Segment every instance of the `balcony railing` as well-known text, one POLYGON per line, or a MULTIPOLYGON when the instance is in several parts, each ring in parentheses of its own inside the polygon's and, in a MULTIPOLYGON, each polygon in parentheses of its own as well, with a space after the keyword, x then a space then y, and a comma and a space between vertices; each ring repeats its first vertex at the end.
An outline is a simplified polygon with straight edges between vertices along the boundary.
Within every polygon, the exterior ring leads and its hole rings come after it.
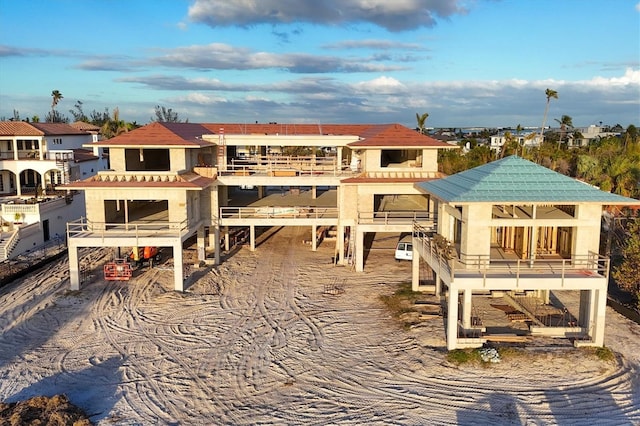
POLYGON ((466 277, 475 276, 481 278, 486 285, 488 279, 502 277, 515 278, 517 282, 522 278, 534 275, 559 277, 563 283, 568 277, 601 278, 608 279, 610 267, 610 258, 591 252, 586 255, 574 255, 567 259, 495 259, 487 255, 471 255, 463 253, 459 254, 450 246, 441 247, 436 244, 434 238, 435 231, 418 224, 414 224, 413 236, 425 259, 434 267, 450 276, 452 283, 457 275, 466 277))
POLYGON ((156 237, 154 236, 176 237, 180 236, 188 230, 188 221, 176 222, 152 221, 145 222, 141 221, 126 223, 114 223, 96 222, 90 221, 85 218, 81 218, 67 223, 67 236, 70 238, 95 237, 106 238, 131 237, 156 237))
POLYGON ((337 157, 279 156, 253 156, 242 159, 232 159, 230 163, 225 166, 225 170, 217 170, 221 176, 247 176, 255 174, 277 177, 308 176, 324 176, 328 175, 333 176, 350 175, 355 174, 348 167, 339 163, 337 157))
POLYGON ((422 210, 405 210, 401 211, 396 211, 359 212, 358 217, 359 223, 391 224, 401 224, 419 222, 417 223, 432 222, 435 220, 435 214, 422 210))
POLYGON ((220 219, 240 219, 244 218, 248 219, 269 218, 294 218, 306 219, 313 218, 317 219, 338 218, 338 209, 331 207, 317 207, 307 206, 285 207, 220 207, 220 219))

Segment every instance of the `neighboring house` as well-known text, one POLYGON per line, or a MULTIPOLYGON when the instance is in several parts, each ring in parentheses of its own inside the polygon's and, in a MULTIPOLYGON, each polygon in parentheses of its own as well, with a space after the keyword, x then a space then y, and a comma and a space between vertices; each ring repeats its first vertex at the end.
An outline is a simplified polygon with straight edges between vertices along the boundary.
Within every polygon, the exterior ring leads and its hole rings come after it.
POLYGON ((602 346, 604 341, 604 326, 609 276, 609 259, 599 255, 601 221, 603 206, 640 206, 640 201, 605 192, 516 156, 512 156, 441 179, 417 183, 416 187, 436 203, 437 225, 434 230, 416 223, 414 229, 413 290, 429 290, 447 297, 447 348, 480 347, 487 341, 481 337, 469 338, 478 329, 472 320, 473 298, 477 295, 491 293, 526 294, 548 303, 551 291, 581 291, 578 324, 551 326, 540 324, 532 314, 531 335, 575 338, 575 345, 602 346), (435 286, 420 288, 419 265, 422 259, 435 274, 435 286))
POLYGON ((31 123, 15 121, 0 122, 0 187, 1 213, 3 226, 0 241, 0 260, 14 257, 54 239, 56 234, 62 238, 66 230, 66 223, 84 215, 84 194, 79 194, 55 191, 55 186, 86 178, 106 168, 106 160, 100 153, 85 149, 83 145, 96 140, 92 134, 63 123, 31 123))
MULTIPOLYGON (((620 132, 612 132, 608 127, 604 127, 593 125, 587 126, 589 127, 574 128, 567 134, 567 146, 572 147, 584 147, 603 138, 613 136, 620 136, 620 132)), ((560 131, 560 128, 555 131, 560 131)))
POLYGON ((410 233, 415 222, 431 227, 430 198, 414 187, 414 183, 441 177, 437 167, 438 150, 456 148, 397 124, 365 124, 323 125, 291 124, 161 123, 157 122, 110 139, 86 145, 109 150, 111 170, 99 172, 96 176, 63 186, 63 188, 84 191, 86 197, 87 219, 68 224, 68 236, 71 289, 78 289, 80 268, 78 250, 82 247, 165 247, 174 259, 174 289, 184 290, 183 242, 196 235, 198 260, 218 262, 234 231, 241 230, 248 235, 250 250, 256 250, 256 228, 272 226, 304 226, 310 229, 312 251, 316 249, 317 237, 329 229, 336 233, 335 262, 352 265, 357 272, 364 269, 364 241, 367 233, 410 233), (241 188, 256 188, 250 192, 241 188))
POLYGON ((509 133, 511 138, 518 142, 519 146, 530 147, 539 146, 541 141, 539 133, 531 130, 524 130, 519 133, 515 130, 504 130, 506 131, 501 131, 497 134, 490 137, 490 148, 495 151, 499 152, 507 141, 507 133, 509 133))

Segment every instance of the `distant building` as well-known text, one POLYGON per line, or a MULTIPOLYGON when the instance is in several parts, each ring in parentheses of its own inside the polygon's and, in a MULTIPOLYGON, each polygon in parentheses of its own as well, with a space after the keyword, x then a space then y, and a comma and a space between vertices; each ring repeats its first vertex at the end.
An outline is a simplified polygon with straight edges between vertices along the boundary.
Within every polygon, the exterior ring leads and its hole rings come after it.
POLYGON ((88 131, 63 123, 31 123, 16 121, 2 121, 0 125, 0 195, 2 231, 0 243, 0 260, 14 257, 27 250, 45 243, 58 235, 63 236, 66 231, 66 222, 76 219, 84 215, 84 195, 73 192, 57 192, 54 187, 92 176, 107 167, 107 157, 98 149, 90 150, 82 146, 98 140, 98 133, 94 127, 88 131))
POLYGON ((610 136, 620 136, 620 132, 611 131, 609 127, 590 125, 589 127, 572 128, 567 137, 567 146, 572 147, 582 147, 587 146, 591 143, 610 136), (578 133, 583 137, 575 137, 578 133))
POLYGON ((497 134, 490 136, 490 148, 495 151, 500 151, 507 140, 507 133, 509 133, 513 139, 517 141, 520 146, 531 147, 539 146, 542 141, 538 132, 531 130, 525 130, 518 133, 516 130, 502 130, 497 134))

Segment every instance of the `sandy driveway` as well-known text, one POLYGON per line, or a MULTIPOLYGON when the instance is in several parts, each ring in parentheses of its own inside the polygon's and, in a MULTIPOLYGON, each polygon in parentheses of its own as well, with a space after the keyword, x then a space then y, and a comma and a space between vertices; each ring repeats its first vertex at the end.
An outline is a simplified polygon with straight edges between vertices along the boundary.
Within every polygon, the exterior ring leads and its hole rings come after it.
POLYGON ((457 367, 446 362, 442 320, 430 320, 406 332, 391 318, 376 295, 392 293, 397 283, 410 279, 410 264, 392 262, 388 251, 371 252, 364 274, 330 264, 334 243, 325 243, 315 253, 302 243, 308 230, 284 227, 251 253, 245 247, 215 270, 199 271, 203 275, 183 294, 172 291, 172 276, 163 266, 144 271, 128 283, 106 283, 101 277, 101 262, 108 251, 90 251, 85 261, 96 265, 95 279, 76 293, 67 292, 68 276, 65 260, 0 290, 0 399, 11 402, 35 395, 66 393, 74 403, 86 410, 98 424, 447 424, 629 424, 640 423, 640 327, 608 308, 606 345, 620 353, 618 362, 606 363, 575 349, 541 353, 485 367, 457 367), (344 288, 344 294, 326 294, 325 288, 337 285, 344 288))

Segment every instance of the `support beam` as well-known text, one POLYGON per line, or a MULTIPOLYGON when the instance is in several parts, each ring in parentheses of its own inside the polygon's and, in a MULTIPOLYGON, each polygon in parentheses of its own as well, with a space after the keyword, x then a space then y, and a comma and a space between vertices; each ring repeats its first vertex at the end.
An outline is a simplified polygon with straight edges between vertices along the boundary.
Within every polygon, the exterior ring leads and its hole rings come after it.
POLYGON ((197 252, 198 260, 201 261, 205 261, 206 259, 205 240, 205 234, 204 225, 202 225, 198 227, 197 232, 197 252))
POLYGON ((336 263, 339 264, 344 264, 345 240, 345 227, 342 225, 338 225, 337 230, 336 249, 337 251, 336 256, 337 254, 336 263))
POLYGON ((605 324, 605 320, 607 297, 607 288, 597 290, 593 290, 594 295, 593 299, 595 303, 594 310, 594 317, 592 320, 592 327, 591 336, 594 345, 600 346, 604 346, 605 324))
POLYGON ((352 237, 356 237, 355 244, 355 268, 356 272, 364 272, 364 232, 360 231, 356 229, 355 236, 352 230, 352 237))
POLYGON ((174 268, 174 290, 180 292, 184 291, 185 278, 184 273, 184 267, 182 247, 182 241, 177 241, 179 242, 174 243, 172 247, 173 248, 174 268))
POLYGON ((219 226, 215 226, 214 228, 213 226, 214 232, 214 251, 215 249, 214 255, 214 259, 215 265, 219 265, 220 263, 221 256, 220 255, 221 248, 220 239, 220 230, 219 226))
POLYGON ((72 243, 73 239, 68 239, 69 243, 68 250, 69 274, 70 282, 70 290, 75 291, 80 290, 80 272, 78 251, 78 247, 72 243))
POLYGON ((448 294, 447 326, 446 340, 447 338, 447 349, 452 350, 456 349, 458 337, 458 297, 459 291, 450 284, 448 294))
POLYGON ((256 244, 255 243, 255 225, 250 225, 250 251, 255 251, 256 244))
POLYGON ((462 316, 462 321, 464 329, 471 329, 471 322, 472 300, 472 290, 464 290, 463 293, 462 316))
POLYGON ((312 241, 312 251, 317 251, 317 225, 312 225, 311 229, 312 241))
POLYGON ((420 283, 420 257, 416 245, 416 240, 413 244, 412 257, 412 291, 416 292, 419 291, 420 283))

